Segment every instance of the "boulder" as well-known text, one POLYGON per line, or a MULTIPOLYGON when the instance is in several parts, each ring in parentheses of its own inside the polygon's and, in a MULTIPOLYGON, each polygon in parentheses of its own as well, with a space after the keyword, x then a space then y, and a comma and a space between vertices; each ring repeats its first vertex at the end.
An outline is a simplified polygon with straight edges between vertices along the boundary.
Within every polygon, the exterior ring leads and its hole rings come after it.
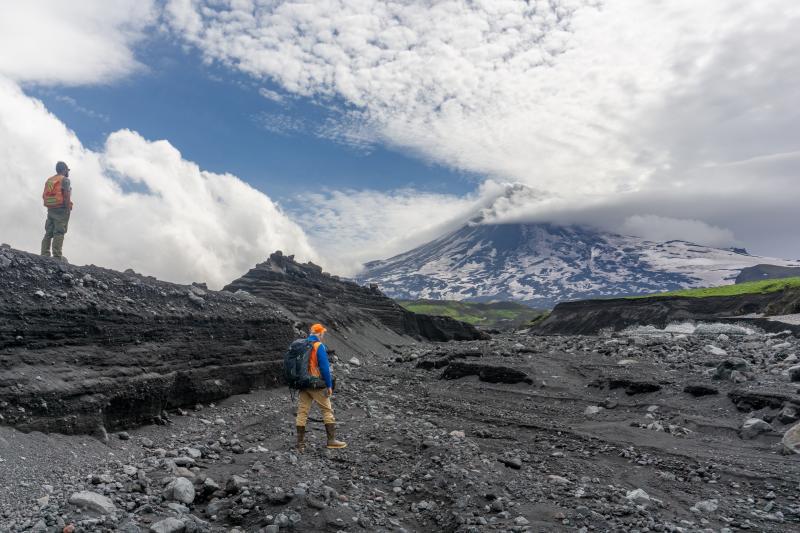
POLYGON ((796 365, 791 367, 787 371, 791 382, 800 382, 800 365, 796 365))
POLYGON ((180 477, 173 480, 166 486, 162 492, 163 497, 168 500, 172 500, 187 504, 191 504, 195 498, 195 490, 192 482, 185 478, 180 477))
POLYGON ((117 509, 111 500, 107 497, 97 493, 89 491, 80 491, 72 494, 69 499, 69 503, 101 514, 114 514, 117 509))
POLYGON ((791 454, 800 454, 800 422, 786 431, 782 439, 782 442, 784 453, 791 454))
POLYGON ((752 439, 761 434, 772 431, 772 428, 770 424, 763 420, 758 418, 748 418, 743 424, 740 433, 741 439, 752 439))

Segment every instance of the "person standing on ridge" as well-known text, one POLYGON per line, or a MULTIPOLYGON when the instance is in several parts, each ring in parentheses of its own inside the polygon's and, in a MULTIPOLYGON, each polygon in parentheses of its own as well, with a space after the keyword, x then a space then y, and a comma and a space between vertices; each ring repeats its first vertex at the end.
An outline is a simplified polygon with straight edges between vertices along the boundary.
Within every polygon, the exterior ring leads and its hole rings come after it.
POLYGON ((49 257, 51 253, 52 244, 52 256, 59 259, 63 259, 62 252, 63 241, 68 228, 68 224, 73 204, 71 200, 71 184, 68 177, 70 170, 65 162, 59 161, 56 165, 56 174, 46 181, 42 197, 44 205, 48 210, 45 228, 45 235, 42 241, 41 255, 49 257))
POLYGON ((296 418, 297 440, 297 450, 302 453, 305 448, 305 433, 308 416, 312 403, 317 403, 321 409, 327 435, 327 448, 336 449, 345 448, 347 443, 336 440, 335 433, 335 420, 331 400, 333 392, 333 379, 326 346, 322 342, 326 332, 326 328, 320 324, 313 324, 310 329, 310 334, 306 341, 312 343, 308 366, 308 372, 312 379, 320 385, 324 384, 324 388, 318 387, 305 388, 300 391, 296 418))

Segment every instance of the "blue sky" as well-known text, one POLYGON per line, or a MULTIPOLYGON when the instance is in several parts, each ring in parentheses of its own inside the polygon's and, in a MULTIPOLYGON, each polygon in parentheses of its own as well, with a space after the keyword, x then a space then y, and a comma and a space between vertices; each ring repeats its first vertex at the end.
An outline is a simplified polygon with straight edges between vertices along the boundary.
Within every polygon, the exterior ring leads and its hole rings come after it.
POLYGON ((334 110, 342 107, 342 102, 316 103, 307 98, 288 95, 279 103, 260 95, 259 88, 277 89, 266 81, 260 81, 217 64, 205 64, 197 51, 180 46, 171 39, 157 34, 134 48, 136 58, 147 67, 113 83, 72 87, 31 87, 29 92, 43 101, 47 108, 73 129, 87 147, 100 151, 109 133, 123 128, 132 129, 150 140, 166 139, 188 159, 213 172, 234 174, 283 204, 291 206, 308 191, 363 189, 387 190, 405 188, 443 193, 463 194, 473 189, 479 180, 477 175, 433 163, 375 142, 364 147, 314 135, 313 127, 336 115, 334 110), (301 126, 280 133, 260 125, 265 116, 288 119, 301 126))

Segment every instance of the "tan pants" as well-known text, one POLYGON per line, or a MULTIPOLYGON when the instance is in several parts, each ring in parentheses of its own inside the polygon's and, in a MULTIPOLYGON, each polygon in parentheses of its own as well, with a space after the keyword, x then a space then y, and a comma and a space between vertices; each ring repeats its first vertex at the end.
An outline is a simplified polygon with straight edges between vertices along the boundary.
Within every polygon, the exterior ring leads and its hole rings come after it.
POLYGON ((335 420, 332 406, 330 398, 326 396, 326 389, 307 389, 300 391, 296 419, 296 426, 301 426, 305 427, 307 422, 309 412, 313 403, 317 403, 322 411, 324 424, 334 424, 335 420))

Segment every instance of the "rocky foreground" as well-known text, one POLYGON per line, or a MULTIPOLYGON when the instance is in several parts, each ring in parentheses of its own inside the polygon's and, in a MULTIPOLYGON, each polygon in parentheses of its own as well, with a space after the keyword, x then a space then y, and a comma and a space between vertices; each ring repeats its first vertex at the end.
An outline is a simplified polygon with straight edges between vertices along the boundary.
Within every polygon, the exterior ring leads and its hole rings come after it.
POLYGON ((302 456, 293 452, 293 404, 286 389, 264 390, 165 414, 164 425, 150 425, 111 435, 107 445, 88 437, 27 434, 0 427, 0 529, 7 531, 152 531, 157 532, 236 531, 518 531, 797 531, 800 525, 799 339, 787 333, 759 333, 734 326, 683 326, 664 331, 646 327, 606 336, 543 337, 521 332, 482 341, 394 345, 367 357, 335 362, 339 385, 335 401, 341 437, 351 445, 346 450, 325 450, 321 421, 312 424, 309 449, 302 456))

